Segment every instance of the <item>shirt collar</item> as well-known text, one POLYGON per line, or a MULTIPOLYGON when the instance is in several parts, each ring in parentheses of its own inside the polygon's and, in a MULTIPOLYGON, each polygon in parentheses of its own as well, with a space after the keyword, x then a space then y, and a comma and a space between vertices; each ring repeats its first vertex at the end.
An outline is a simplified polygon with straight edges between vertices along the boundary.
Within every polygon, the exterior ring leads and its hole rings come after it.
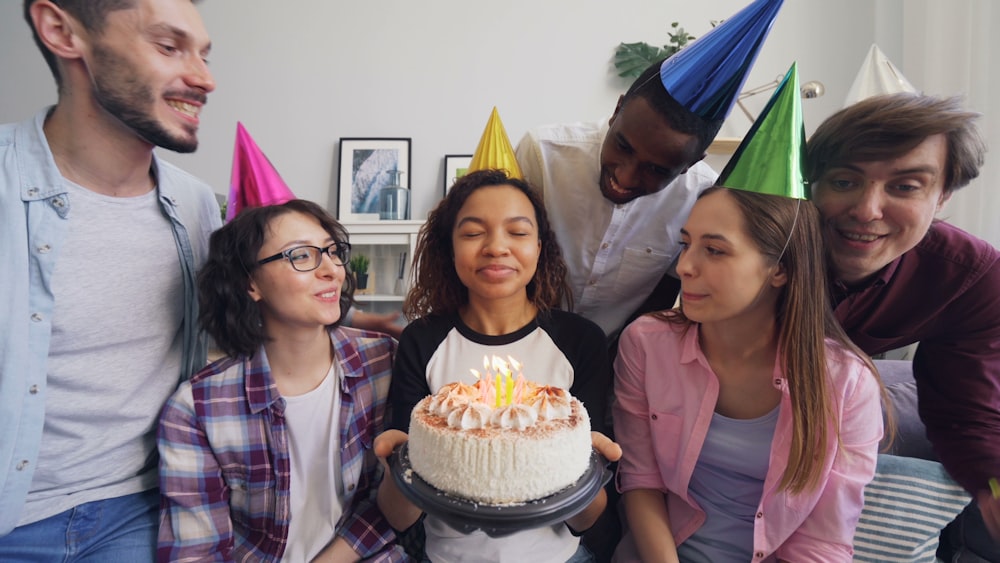
POLYGON ((54 105, 41 110, 32 118, 17 128, 15 141, 24 156, 19 158, 22 178, 21 191, 21 196, 24 201, 42 200, 67 191, 62 177, 56 164, 43 129, 44 124, 47 117, 54 108, 54 105), (42 166, 33 165, 28 167, 27 162, 45 164, 42 166))
MULTIPOLYGON (((680 362, 683 364, 691 363, 696 361, 706 369, 711 371, 711 367, 699 345, 700 327, 699 323, 690 324, 682 337, 680 357, 680 362)), ((772 383, 776 388, 783 389, 787 386, 781 363, 781 350, 779 346, 775 356, 775 362, 772 377, 772 383)), ((679 329, 683 329, 680 325, 671 325, 679 329)))
POLYGON ((835 279, 833 282, 834 289, 842 293, 848 294, 863 291, 872 288, 886 285, 898 269, 903 256, 901 255, 885 266, 873 277, 869 280, 857 286, 852 286, 839 279, 835 279))
MULTIPOLYGON (((270 407, 281 398, 271 373, 265 349, 262 344, 254 356, 244 360, 245 390, 250 410, 255 414, 270 407)), ((357 346, 352 345, 352 339, 347 338, 339 327, 328 332, 335 351, 335 362, 340 362, 341 371, 345 379, 337 384, 343 391, 345 380, 367 377, 364 370, 367 361, 362 356, 357 346)))
POLYGON ((262 344, 255 355, 244 360, 244 379, 245 391, 250 411, 256 414, 268 408, 281 398, 272 376, 264 347, 262 344))

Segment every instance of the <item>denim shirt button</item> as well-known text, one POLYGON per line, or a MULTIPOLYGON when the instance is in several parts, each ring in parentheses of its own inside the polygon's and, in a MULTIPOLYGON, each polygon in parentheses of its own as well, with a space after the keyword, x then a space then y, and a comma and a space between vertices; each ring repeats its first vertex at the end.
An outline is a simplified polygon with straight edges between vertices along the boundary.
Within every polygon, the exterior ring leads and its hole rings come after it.
POLYGON ((51 251, 51 246, 48 244, 44 244, 37 247, 37 251, 41 254, 43 254, 47 253, 51 251))
POLYGON ((34 188, 29 188, 27 191, 27 195, 30 197, 34 197, 38 195, 40 189, 32 187, 34 188))
POLYGON ((43 319, 42 315, 39 313, 33 313, 30 318, 34 322, 41 322, 43 319))
POLYGON ((16 470, 21 471, 27 467, 30 461, 26 460, 22 460, 15 466, 16 470))
POLYGON ((31 387, 29 389, 29 394, 30 394, 34 395, 38 393, 38 386, 36 385, 31 385, 31 387))

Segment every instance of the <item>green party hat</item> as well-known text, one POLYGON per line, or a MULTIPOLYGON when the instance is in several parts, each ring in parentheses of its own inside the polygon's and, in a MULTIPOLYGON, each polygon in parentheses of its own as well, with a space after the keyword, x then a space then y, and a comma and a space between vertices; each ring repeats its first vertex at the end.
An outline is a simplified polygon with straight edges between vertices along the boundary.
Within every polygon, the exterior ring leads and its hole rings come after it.
POLYGON ((805 135, 798 82, 797 63, 793 64, 720 175, 715 184, 729 188, 800 199, 806 199, 804 168, 805 135))

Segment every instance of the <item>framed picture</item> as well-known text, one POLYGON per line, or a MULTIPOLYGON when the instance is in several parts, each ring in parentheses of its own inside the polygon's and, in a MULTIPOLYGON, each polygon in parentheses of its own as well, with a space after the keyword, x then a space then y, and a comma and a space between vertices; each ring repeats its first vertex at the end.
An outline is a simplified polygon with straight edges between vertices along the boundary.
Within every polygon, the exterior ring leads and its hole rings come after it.
POLYGON ((444 193, 446 196, 448 191, 455 181, 466 173, 474 155, 469 154, 457 155, 453 154, 444 156, 444 193))
POLYGON ((392 185, 398 181, 398 185, 409 188, 409 172, 411 152, 411 138, 340 138, 338 181, 338 220, 342 222, 379 220, 378 200, 380 188, 392 185))

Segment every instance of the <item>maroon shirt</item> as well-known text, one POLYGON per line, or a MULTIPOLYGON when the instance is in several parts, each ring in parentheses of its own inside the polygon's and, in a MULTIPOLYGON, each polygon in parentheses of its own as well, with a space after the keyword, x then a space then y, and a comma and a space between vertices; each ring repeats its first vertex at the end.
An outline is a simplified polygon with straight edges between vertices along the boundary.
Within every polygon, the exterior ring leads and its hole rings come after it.
POLYGON ((916 247, 885 267, 873 281, 864 287, 851 289, 837 281, 830 290, 836 316, 852 341, 867 353, 873 355, 919 342, 913 364, 918 394, 919 414, 927 429, 927 435, 943 465, 962 486, 971 492, 987 488, 989 477, 1000 477, 1000 252, 990 244, 944 222, 935 222, 925 237, 916 247))

